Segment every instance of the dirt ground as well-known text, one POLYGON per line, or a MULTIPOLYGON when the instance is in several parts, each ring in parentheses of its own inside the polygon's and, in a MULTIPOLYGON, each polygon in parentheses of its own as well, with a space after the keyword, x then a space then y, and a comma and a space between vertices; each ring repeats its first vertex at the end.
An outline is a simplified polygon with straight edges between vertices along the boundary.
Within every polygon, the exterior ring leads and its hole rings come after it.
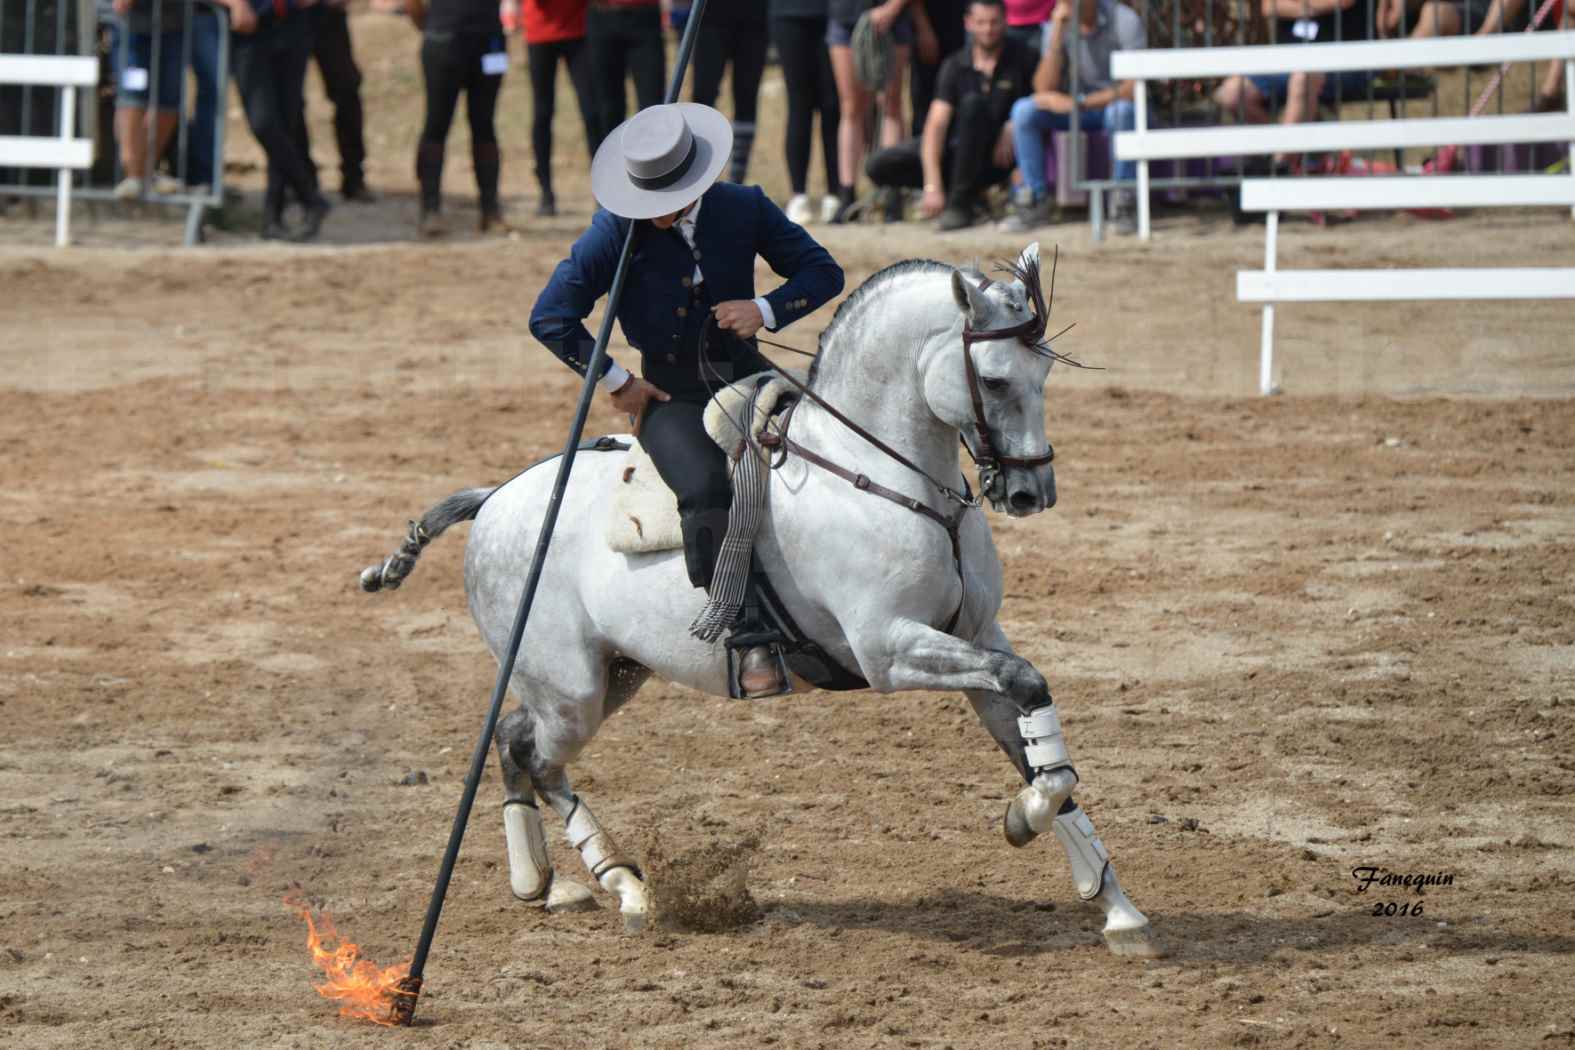
MULTIPOLYGON (((616 909, 548 917, 509 895, 495 770, 489 767, 431 958, 417 1028, 396 1032, 342 1019, 314 993, 303 925, 281 899, 301 891, 383 964, 412 949, 495 672, 465 611, 460 572, 464 529, 438 541, 399 593, 363 596, 355 574, 396 547, 406 520, 457 487, 498 481, 559 446, 579 382, 525 334, 524 312, 587 213, 582 203, 507 240, 403 244, 412 187, 404 156, 373 141, 382 205, 336 211, 322 247, 259 246, 236 235, 194 252, 167 248, 179 229, 107 217, 82 222, 83 248, 47 250, 48 220, 0 220, 0 837, 0 1047, 36 1048, 617 1047, 1535 1047, 1575 1043, 1575 859, 1570 786, 1575 767, 1575 303, 1309 306, 1281 310, 1281 397, 1256 397, 1257 312, 1234 302, 1233 271, 1261 262, 1261 229, 1235 230, 1217 210, 1166 214, 1152 243, 1091 245, 1082 225, 1045 231, 1062 248, 1055 317, 1079 323, 1062 348, 1106 370, 1052 375, 1048 430, 1058 450, 1059 506, 1030 520, 991 517, 1007 568, 1006 630, 1051 680, 1093 818, 1129 891, 1172 951, 1158 963, 1110 957, 1053 841, 1011 851, 999 823, 1014 777, 957 695, 804 695, 747 705, 654 684, 606 726, 572 774, 611 831, 645 857, 760 837, 746 878, 760 918, 726 933, 622 932, 616 909), (1422 894, 1356 886, 1354 867, 1454 876, 1422 894), (1372 915, 1384 902, 1426 906, 1420 917, 1372 915)), ((1429 224, 1389 217, 1287 230, 1281 266, 1568 262, 1575 226, 1546 210, 1429 224)), ((900 257, 998 258, 1022 245, 989 232, 814 228, 857 281, 900 257)), ((385 144, 417 119, 395 73, 404 27, 368 16, 356 22, 385 144)), ((517 212, 531 203, 523 134, 508 145, 517 212)), ((807 348, 831 308, 788 332, 807 348)), ((554 831, 563 872, 582 874, 554 831)), ((599 403, 591 432, 617 429, 599 403)))

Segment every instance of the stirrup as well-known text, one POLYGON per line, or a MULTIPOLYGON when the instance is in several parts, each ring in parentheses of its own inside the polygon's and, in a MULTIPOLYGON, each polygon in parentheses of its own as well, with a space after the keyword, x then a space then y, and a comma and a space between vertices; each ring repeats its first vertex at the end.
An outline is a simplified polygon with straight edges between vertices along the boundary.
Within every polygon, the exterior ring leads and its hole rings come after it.
POLYGON ((737 632, 724 641, 727 664, 729 697, 735 699, 760 700, 788 694, 794 692, 790 672, 785 659, 785 637, 777 631, 760 629, 737 632), (767 647, 783 687, 776 692, 751 695, 745 695, 740 682, 740 652, 759 646, 767 647))

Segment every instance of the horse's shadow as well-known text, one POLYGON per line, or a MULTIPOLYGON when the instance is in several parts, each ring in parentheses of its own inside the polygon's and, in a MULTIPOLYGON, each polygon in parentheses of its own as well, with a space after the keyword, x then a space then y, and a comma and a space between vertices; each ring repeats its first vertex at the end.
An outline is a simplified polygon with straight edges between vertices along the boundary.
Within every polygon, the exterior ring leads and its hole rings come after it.
MULTIPOLYGON (((1575 951, 1575 937, 1540 933, 1528 927, 1493 926, 1479 921, 1440 927, 1435 919, 1374 918, 1367 907, 1351 902, 1330 902, 1329 910, 1303 916, 1263 916, 1241 911, 1148 911, 1157 936, 1169 951, 1168 963, 1203 961, 1250 963, 1281 961, 1298 953, 1321 954, 1371 946, 1442 949, 1449 952, 1492 955, 1504 953, 1565 954, 1575 951)), ((867 930, 895 933, 1004 958, 1034 957, 1102 943, 1100 932, 1103 920, 1096 907, 1075 901, 1050 904, 1008 898, 985 892, 950 891, 901 903, 863 899, 826 902, 788 899, 767 907, 767 919, 790 924, 804 923, 834 931, 867 930)))

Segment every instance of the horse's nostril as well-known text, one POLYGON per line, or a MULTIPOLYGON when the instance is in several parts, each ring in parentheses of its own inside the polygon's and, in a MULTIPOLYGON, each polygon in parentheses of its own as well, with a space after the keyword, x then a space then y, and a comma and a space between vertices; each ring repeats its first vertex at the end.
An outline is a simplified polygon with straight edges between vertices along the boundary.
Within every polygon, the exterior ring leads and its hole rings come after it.
POLYGON ((1010 503, 1013 508, 1019 510, 1033 510, 1036 506, 1036 500, 1033 494, 1025 490, 1017 490, 1010 495, 1010 503))

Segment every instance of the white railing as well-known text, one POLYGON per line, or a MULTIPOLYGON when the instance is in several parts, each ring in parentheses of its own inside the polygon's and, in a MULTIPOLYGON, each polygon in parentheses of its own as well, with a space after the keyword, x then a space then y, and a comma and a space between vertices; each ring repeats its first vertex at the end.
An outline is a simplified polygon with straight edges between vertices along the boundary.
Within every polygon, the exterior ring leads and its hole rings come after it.
POLYGON ((1242 210, 1267 212, 1264 270, 1237 272, 1238 301, 1263 303, 1259 391, 1273 393, 1273 338, 1276 302, 1525 299, 1575 299, 1575 268, 1481 268, 1296 270, 1282 271, 1276 267, 1279 211, 1412 207, 1575 206, 1575 174, 1511 176, 1322 177, 1251 179, 1242 182, 1242 210))
POLYGON ((1435 39, 1267 46, 1123 51, 1112 55, 1111 74, 1116 81, 1136 80, 1136 130, 1116 134, 1116 159, 1137 161, 1140 237, 1150 238, 1149 161, 1159 159, 1485 143, 1575 141, 1575 91, 1568 92, 1570 112, 1558 114, 1190 128, 1153 130, 1148 127, 1147 80, 1279 73, 1378 70, 1556 60, 1566 63, 1566 84, 1575 73, 1575 30, 1435 39))
POLYGON ((69 218, 73 170, 86 169, 92 165, 93 142, 89 139, 75 137, 75 121, 77 109, 77 88, 94 88, 98 81, 98 60, 90 57, 0 55, 0 84, 59 88, 62 93, 59 110, 59 131, 56 137, 28 136, 0 136, 0 167, 57 169, 57 201, 56 246, 65 246, 69 241, 69 218))

